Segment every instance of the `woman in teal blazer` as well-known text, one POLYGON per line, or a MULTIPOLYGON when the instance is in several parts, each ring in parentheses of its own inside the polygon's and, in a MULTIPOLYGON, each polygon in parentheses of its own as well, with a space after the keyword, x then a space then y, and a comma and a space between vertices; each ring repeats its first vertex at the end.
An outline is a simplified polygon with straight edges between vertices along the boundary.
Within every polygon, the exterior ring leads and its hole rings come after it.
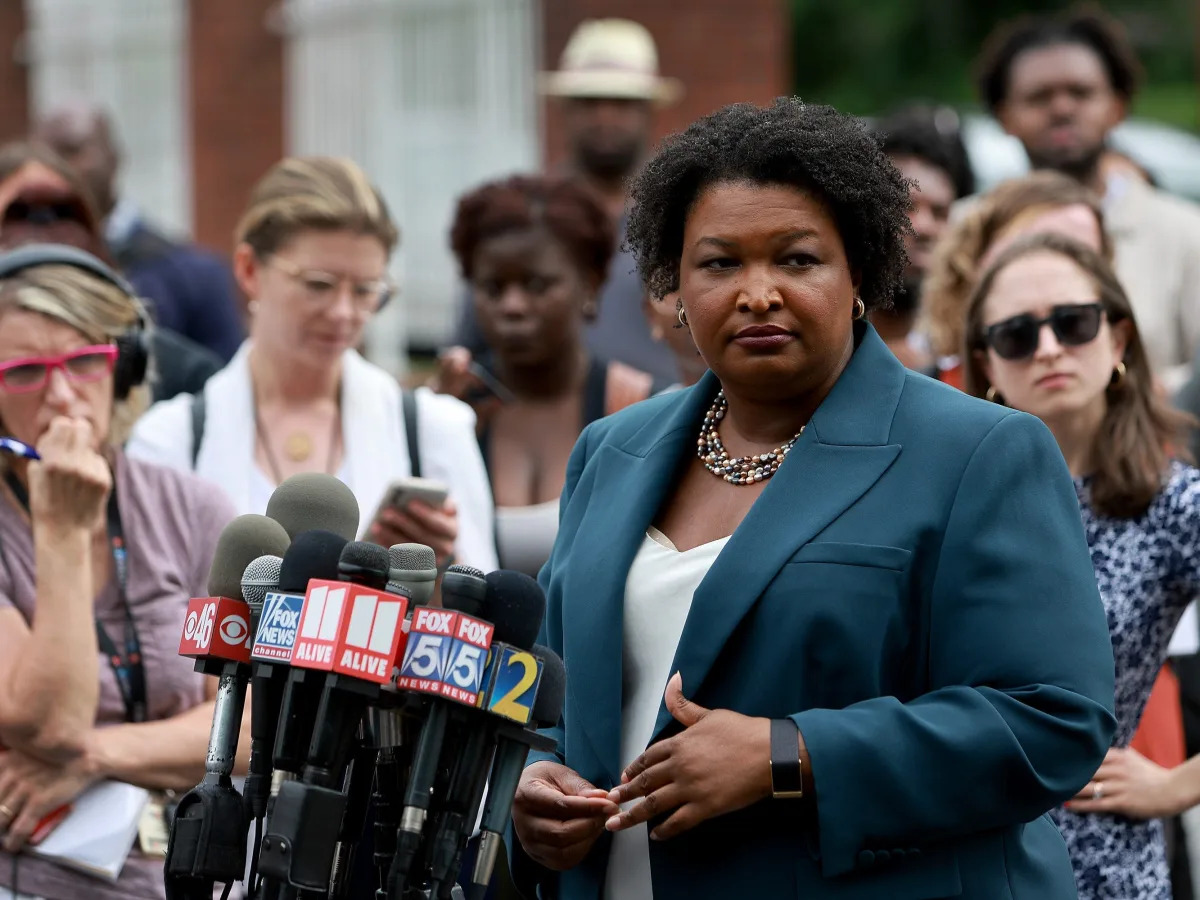
POLYGON ((629 238, 654 295, 676 294, 680 316, 712 371, 695 387, 636 405, 585 430, 568 465, 557 544, 541 576, 549 601, 543 637, 567 662, 568 690, 555 753, 531 756, 514 803, 514 828, 525 853, 542 869, 541 895, 573 900, 664 898, 999 898, 1057 900, 1076 896, 1070 861, 1046 811, 1074 795, 1100 764, 1112 738, 1113 663, 1108 633, 1068 471, 1050 433, 1033 417, 988 405, 902 368, 862 316, 887 301, 903 270, 907 186, 857 124, 828 108, 783 99, 768 109, 734 105, 698 122, 665 144, 636 183, 629 238), (638 720, 647 688, 664 699, 638 720), (685 614, 674 631, 667 621, 682 602, 685 614), (628 737, 653 720, 631 751, 628 737), (686 555, 708 559, 699 572, 686 555))

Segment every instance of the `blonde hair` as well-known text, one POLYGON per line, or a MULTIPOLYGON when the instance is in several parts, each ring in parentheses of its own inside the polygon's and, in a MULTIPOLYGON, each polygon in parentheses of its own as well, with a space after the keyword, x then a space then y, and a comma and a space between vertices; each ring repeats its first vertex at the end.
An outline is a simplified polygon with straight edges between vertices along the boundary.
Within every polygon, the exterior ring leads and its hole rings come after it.
MULTIPOLYGON (((58 264, 45 264, 27 268, 0 282, 0 317, 12 309, 33 312, 73 328, 92 344, 108 344, 135 327, 139 318, 145 319, 140 302, 109 282, 74 266, 58 264)), ((125 400, 114 403, 107 444, 114 448, 120 447, 128 438, 136 421, 149 408, 150 388, 145 383, 133 389, 125 400)))
POLYGON ((954 222, 935 246, 921 294, 922 326, 938 356, 953 356, 961 353, 964 342, 965 313, 968 300, 980 275, 980 264, 992 243, 1011 226, 1035 211, 1039 212, 1083 204, 1095 214, 1101 235, 1101 252, 1105 259, 1112 259, 1111 245, 1104 227, 1103 213, 1099 198, 1081 183, 1058 172, 1038 171, 1027 176, 1006 181, 980 197, 958 221, 954 222))
POLYGON ((377 238, 390 256, 398 240, 398 233, 382 195, 357 164, 346 158, 322 157, 291 157, 276 163, 254 187, 247 207, 234 231, 235 244, 248 244, 259 258, 264 258, 276 252, 298 233, 308 230, 347 230, 377 238))

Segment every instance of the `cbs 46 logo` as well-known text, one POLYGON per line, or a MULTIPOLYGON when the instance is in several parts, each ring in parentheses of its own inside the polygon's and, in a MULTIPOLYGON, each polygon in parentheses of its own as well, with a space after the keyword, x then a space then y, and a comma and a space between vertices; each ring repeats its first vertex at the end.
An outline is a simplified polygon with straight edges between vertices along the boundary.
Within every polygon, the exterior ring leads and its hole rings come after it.
POLYGON ((206 646, 210 643, 214 626, 216 609, 216 603, 209 603, 204 605, 198 613, 194 611, 186 619, 184 635, 187 640, 192 641, 199 646, 206 646))

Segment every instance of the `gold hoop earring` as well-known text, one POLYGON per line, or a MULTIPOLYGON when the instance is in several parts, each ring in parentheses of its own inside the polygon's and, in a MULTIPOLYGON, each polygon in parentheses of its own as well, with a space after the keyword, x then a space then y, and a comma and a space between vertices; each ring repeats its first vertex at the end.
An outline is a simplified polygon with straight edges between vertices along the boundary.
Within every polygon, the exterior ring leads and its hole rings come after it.
POLYGON ((994 386, 989 386, 989 387, 985 394, 985 399, 990 402, 1003 405, 1003 398, 999 395, 994 386))
POLYGON ((680 327, 688 327, 688 322, 686 312, 682 305, 679 305, 677 312, 677 317, 680 327))
POLYGON ((1118 361, 1114 369, 1114 373, 1110 381, 1110 387, 1116 388, 1123 385, 1127 376, 1127 367, 1123 361, 1118 361))
POLYGON ((860 320, 865 316, 866 312, 865 302, 859 297, 855 297, 854 302, 854 307, 855 311, 853 317, 854 320, 860 320))

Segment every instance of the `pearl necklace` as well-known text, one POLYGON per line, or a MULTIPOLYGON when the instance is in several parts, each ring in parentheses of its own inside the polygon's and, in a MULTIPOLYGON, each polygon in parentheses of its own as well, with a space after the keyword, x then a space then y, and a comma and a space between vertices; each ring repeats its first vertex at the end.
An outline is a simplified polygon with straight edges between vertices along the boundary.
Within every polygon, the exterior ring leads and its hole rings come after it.
POLYGON ((697 444, 697 454, 707 470, 731 484, 740 485, 754 484, 770 478, 778 469, 804 430, 803 425, 797 434, 778 448, 768 453, 746 457, 730 458, 722 443, 718 433, 718 425, 725 415, 727 408, 727 403, 723 390, 719 390, 706 415, 697 444))

